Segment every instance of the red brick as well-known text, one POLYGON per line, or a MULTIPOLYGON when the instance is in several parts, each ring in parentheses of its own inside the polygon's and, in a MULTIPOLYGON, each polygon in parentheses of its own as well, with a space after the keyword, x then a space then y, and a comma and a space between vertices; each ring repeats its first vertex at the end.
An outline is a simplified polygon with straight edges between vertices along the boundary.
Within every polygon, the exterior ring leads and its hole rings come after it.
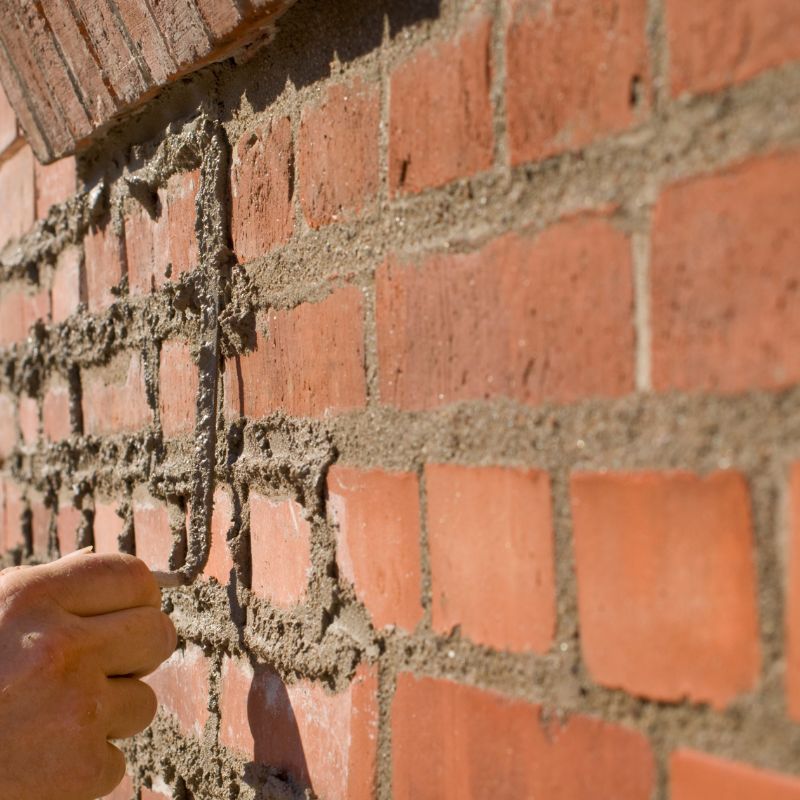
POLYGON ((391 708, 392 753, 392 797, 396 800, 455 800, 461 798, 512 800, 519 798, 546 798, 550 800, 649 800, 654 789, 655 767, 650 745, 640 733, 590 717, 575 715, 563 723, 554 718, 546 722, 539 706, 469 686, 400 673, 391 708))
POLYGON ((232 218, 231 222, 234 251, 241 262, 246 262, 261 256, 291 238, 294 221, 293 198, 293 148, 291 120, 286 116, 241 137, 237 146, 232 171, 232 218))
POLYGON ((472 253, 428 256, 419 266, 391 260, 378 270, 376 290, 380 401, 406 409, 424 409, 458 401, 504 397, 535 405, 545 402, 571 402, 594 396, 618 397, 634 390, 634 351, 632 273, 629 238, 600 218, 588 217, 561 222, 533 239, 510 233, 472 253))
POLYGON ((464 636, 478 643, 501 649, 545 653, 552 643, 556 623, 553 532, 549 476, 541 471, 493 467, 479 468, 454 465, 427 465, 425 471, 432 591, 432 622, 434 630, 446 634, 459 625, 464 636))
POLYGON ((380 96, 378 87, 365 84, 363 80, 357 78, 351 85, 335 85, 329 88, 321 102, 314 106, 303 108, 298 151, 299 171, 299 195, 305 217, 312 227, 319 228, 332 222, 357 215, 376 195, 379 185, 379 152, 380 96))
POLYGON ((34 160, 34 165, 36 200, 36 219, 44 219, 53 205, 64 203, 75 194, 77 186, 76 163, 74 156, 59 160, 48 165, 43 165, 34 160))
POLYGON ((109 794, 104 797, 103 800, 134 800, 135 796, 132 778, 126 774, 120 784, 109 794))
POLYGON ((29 231, 35 221, 34 164, 34 157, 30 148, 26 145, 0 164, 0 198, 5 198, 3 212, 0 216, 0 250, 10 241, 20 237, 29 231), (13 202, 9 202, 7 198, 13 198, 13 202))
POLYGON ((421 566, 419 485, 416 474, 375 470, 362 470, 335 465, 330 469, 327 482, 329 495, 328 506, 337 528, 336 536, 337 560, 341 576, 354 585, 356 595, 370 613, 373 625, 378 629, 392 624, 413 632, 422 615, 421 594, 421 566))
POLYGON ((37 444, 39 432, 39 408, 37 398, 23 395, 19 397, 18 410, 18 416, 21 434, 24 445, 30 448, 37 444))
POLYGON ((7 459, 13 452, 17 444, 17 430, 15 412, 16 410, 14 401, 7 395, 2 394, 0 397, 0 458, 7 459))
POLYGON ((140 353, 120 353, 106 369, 85 369, 82 376, 83 392, 82 403, 85 434, 99 435, 138 431, 152 423, 152 413, 147 401, 144 367, 140 353))
POLYGON ((257 763, 264 763, 286 772, 303 788, 312 788, 315 794, 328 800, 369 800, 373 799, 377 746, 377 680, 374 668, 360 666, 347 689, 333 696, 320 685, 307 682, 285 685, 276 673, 265 667, 254 672, 248 663, 224 658, 220 694, 220 740, 222 744, 240 752, 257 763))
POLYGON ((698 752, 684 749, 673 754, 670 761, 671 800, 709 800, 713 798, 723 798, 727 800, 800 800, 800 778, 760 769, 698 752))
POLYGON ((171 528, 169 509, 163 502, 153 497, 145 487, 140 487, 133 493, 133 514, 136 555, 152 569, 167 571, 170 569, 170 560, 176 544, 171 528))
POLYGON ((155 289, 156 260, 163 257, 162 252, 156 253, 156 230, 160 223, 160 219, 153 219, 142 205, 137 202, 128 211, 124 218, 126 258, 128 277, 129 293, 133 296, 148 294, 155 289))
POLYGON ((120 551, 119 538, 124 530, 125 522, 118 512, 118 506, 116 502, 96 499, 93 526, 93 538, 95 553, 115 553, 120 551))
POLYGON ((172 800, 172 795, 165 794, 159 791, 155 791, 142 786, 140 794, 140 800, 172 800))
POLYGON ((22 525, 22 517, 25 507, 21 487, 15 482, 9 479, 4 479, 3 484, 4 506, 4 547, 6 551, 17 548, 22 548, 26 545, 22 525))
POLYGON ((90 312, 97 313, 112 305, 116 299, 112 289, 120 283, 124 273, 122 258, 122 238, 114 230, 113 225, 109 222, 103 228, 93 228, 84 240, 88 308, 90 312))
POLYGON ((787 591, 785 624, 786 638, 786 681, 787 703, 789 715, 796 721, 800 721, 800 463, 792 465, 789 483, 789 530, 787 560, 787 591))
POLYGON ((193 432, 195 424, 197 395, 199 384, 198 368, 193 359, 188 344, 178 341, 168 341, 163 343, 160 354, 160 389, 159 400, 161 424, 164 436, 169 438, 193 432))
POLYGON ((800 41, 797 32, 800 21, 800 9, 794 0, 708 0, 702 3, 694 3, 689 0, 669 0, 666 4, 667 33, 670 55, 671 88, 674 95, 712 91, 745 81, 764 71, 800 58, 800 41))
POLYGON ((759 679, 760 659, 753 538, 749 494, 744 476, 734 472, 715 472, 706 477, 677 471, 662 473, 575 474, 571 483, 579 613, 583 655, 592 678, 598 683, 664 701, 709 702, 714 708, 723 708, 740 693, 753 689, 759 679))
POLYGON ((654 214, 651 274, 653 349, 653 385, 660 390, 676 389, 739 392, 756 388, 775 389, 800 381, 800 361, 796 358, 800 340, 800 317, 793 312, 800 297, 800 229, 795 222, 800 211, 800 154, 785 154, 752 160, 719 174, 690 180, 668 187, 659 199, 654 214))
POLYGON ((364 407, 366 403, 366 383, 364 365, 363 299, 360 288, 347 287, 336 291, 323 301, 316 303, 306 303, 289 310, 270 310, 266 316, 267 337, 258 330, 255 350, 229 363, 226 373, 226 408, 230 416, 240 413, 253 418, 262 417, 279 410, 294 416, 321 417, 364 407), (325 331, 324 346, 320 346, 320 331, 325 331))
POLYGON ((87 292, 82 253, 78 248, 68 246, 58 257, 53 275, 51 293, 52 315, 52 321, 57 324, 64 321, 77 312, 80 304, 87 302, 87 292))
POLYGON ((31 527, 33 551, 40 556, 46 556, 50 549, 50 528, 52 515, 50 509, 46 507, 43 496, 37 492, 29 491, 28 498, 29 507, 31 512, 31 527))
POLYGON ((153 673, 144 680, 156 691, 161 709, 176 719, 184 733, 200 737, 209 718, 208 703, 210 690, 209 685, 210 663, 200 647, 188 642, 183 650, 178 650, 153 673))
POLYGON ((77 547, 77 539, 83 518, 82 511, 73 504, 69 497, 62 496, 59 500, 59 504, 56 519, 57 537, 60 555, 63 556, 75 551, 77 547))
POLYGON ((584 147, 600 137, 624 130, 635 123, 641 111, 632 100, 633 93, 643 92, 648 105, 649 85, 646 34, 647 0, 556 0, 548 4, 535 0, 512 0, 511 18, 506 34, 506 99, 511 162, 517 164, 584 147))
POLYGON ((11 145, 15 142, 18 136, 17 119, 5 93, 1 85, 0 88, 0 155, 11 145))
POLYGON ((274 501, 251 491, 249 498, 252 571, 252 591, 258 596, 269 600, 277 606, 288 607, 300 602, 305 595, 311 563, 310 558, 310 524, 302 517, 302 507, 293 500, 274 501))
POLYGON ((58 441, 68 438, 72 432, 70 409, 70 395, 69 386, 62 381, 51 380, 46 390, 42 405, 42 419, 44 434, 49 441, 58 441))
POLYGON ((389 183, 392 194, 417 192, 489 169, 494 159, 493 111, 490 97, 491 85, 491 22, 483 17, 474 18, 456 39, 424 47, 393 71, 390 84, 389 155, 389 183))
POLYGON ((228 583, 234 566, 230 550, 227 544, 227 534, 233 522, 233 506, 229 492, 221 487, 216 487, 214 492, 211 525, 211 537, 208 558, 203 574, 206 577, 213 578, 223 585, 228 583))
POLYGON ((50 294, 45 290, 34 291, 30 286, 12 285, 4 291, 0 300, 0 345, 8 346, 25 340, 31 327, 38 321, 46 321, 50 312, 50 294))

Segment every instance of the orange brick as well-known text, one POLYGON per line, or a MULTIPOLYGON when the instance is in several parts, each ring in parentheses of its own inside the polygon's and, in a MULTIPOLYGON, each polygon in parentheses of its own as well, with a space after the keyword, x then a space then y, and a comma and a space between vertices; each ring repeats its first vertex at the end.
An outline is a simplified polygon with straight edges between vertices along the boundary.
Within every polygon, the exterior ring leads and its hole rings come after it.
POLYGON ((159 791, 155 791, 146 787, 142 787, 140 793, 140 800, 172 800, 172 795, 165 794, 159 791))
POLYGON ((150 425, 152 421, 152 413, 148 404, 143 361, 139 353, 120 353, 106 369, 85 369, 82 374, 83 394, 82 399, 84 432, 91 435, 101 435, 137 431, 150 425))
POLYGON ((54 162, 48 165, 43 165, 34 160, 34 167, 36 198, 36 219, 44 219, 53 205, 64 203, 75 194, 77 182, 76 171, 76 162, 74 157, 68 157, 54 162))
POLYGON ((197 396, 199 384, 198 368, 193 359, 189 345, 180 341, 168 341, 163 343, 160 353, 159 381, 160 385, 159 400, 161 424, 164 436, 169 438, 193 432, 195 424, 197 396))
POLYGON ((171 528, 169 511, 165 504, 152 496, 145 487, 138 487, 133 495, 133 514, 136 555, 152 569, 169 571, 171 557, 176 544, 171 528))
POLYGON ((31 448, 35 446, 38 440, 39 432, 39 407, 37 398, 23 395, 19 397, 18 410, 18 416, 22 440, 26 447, 31 448))
POLYGON ((72 432, 70 408, 70 392, 67 384, 59 380, 51 380, 45 392, 42 404, 42 424, 45 437, 52 442, 58 441, 68 438, 72 432))
POLYGON ((77 549, 77 539, 83 518, 82 511, 74 505, 68 497, 60 497, 56 520, 56 531, 60 556, 69 554, 77 549))
POLYGON ((800 9, 794 0, 705 0, 701 3, 694 3, 689 0, 666 0, 667 33, 670 55, 671 92, 676 96, 685 92, 701 92, 712 91, 748 80, 761 72, 800 58, 800 38, 797 33, 800 22, 800 9))
POLYGON ((400 673, 391 708, 392 758, 392 797, 396 800, 456 800, 460 798, 511 800, 518 798, 546 798, 550 800, 649 800, 654 790, 655 766, 649 743, 640 733, 590 717, 574 715, 563 724, 555 719, 545 721, 540 707, 481 689, 432 678, 417 678, 407 673, 400 673))
POLYGON ((394 473, 377 470, 362 470, 335 465, 328 473, 328 506, 336 526, 337 561, 341 576, 354 585, 357 597, 366 607, 377 630, 391 624, 412 632, 422 617, 420 550, 420 512, 418 479, 414 473, 394 473))
POLYGON ((800 800, 800 778, 764 770, 690 750, 683 749, 673 754, 670 761, 671 800, 709 800, 713 798, 723 798, 727 800, 800 800))
POLYGON ((742 475, 734 472, 718 472, 702 477, 688 472, 644 473, 575 474, 571 483, 580 627, 583 655, 592 679, 601 684, 664 701, 707 702, 722 709, 740 693, 753 689, 759 679, 760 659, 753 538, 748 487, 742 475))
POLYGON ((220 741, 224 745, 238 751, 258 763, 267 764, 289 774, 302 789, 312 789, 317 796, 330 800, 373 800, 377 745, 377 679, 374 668, 360 666, 347 689, 333 696, 320 685, 307 682, 285 685, 277 674, 268 668, 260 668, 254 672, 248 663, 227 658, 223 659, 220 695, 220 741))
POLYGON ((646 36, 647 0, 557 0, 546 4, 533 0, 512 0, 511 20, 506 33, 506 99, 511 160, 515 164, 544 158, 565 151, 579 149, 599 138, 629 128, 637 119, 637 109, 632 101, 632 93, 649 94, 648 63, 646 36))
POLYGON ((225 378, 226 409, 229 415, 243 414, 253 418, 262 417, 279 410, 294 416, 321 417, 366 406, 366 382, 364 365, 363 297, 360 288, 347 287, 336 291, 322 302, 302 304, 291 310, 271 310, 266 317, 267 337, 258 332, 255 351, 228 363, 225 378), (325 346, 321 348, 319 336, 323 329, 326 333, 325 346))
POLYGON ((303 108, 298 151, 300 200, 306 219, 312 227, 319 228, 333 221, 357 215, 377 193, 379 182, 379 146, 380 100, 378 87, 365 84, 363 80, 357 78, 352 84, 331 86, 320 103, 303 108))
POLYGON ((252 571, 252 590, 256 595, 269 600, 277 606, 288 607, 300 602, 305 595, 310 567, 310 524, 302 517, 302 507, 293 500, 274 501, 251 491, 249 498, 252 571))
POLYGON ((104 797, 103 800, 134 800, 135 796, 132 778, 126 774, 120 784, 109 794, 104 797))
POLYGON ((785 624, 786 638, 786 680, 787 702, 789 714, 793 719, 800 721, 800 463, 792 465, 789 483, 789 529, 787 563, 787 591, 785 624))
POLYGON ((212 513, 210 549, 203 575, 216 580, 224 586, 228 583, 234 566, 230 550, 227 544, 227 534, 233 522, 233 505, 229 492, 221 487, 216 487, 213 496, 213 509, 212 513))
POLYGON ((464 636, 478 643, 500 649, 546 652, 552 644, 556 621, 553 534, 549 476, 539 471, 492 467, 482 468, 432 464, 425 467, 432 590, 432 623, 435 630, 446 635, 457 625, 464 636))
POLYGON ((49 293, 45 290, 35 290, 31 287, 26 286, 12 285, 4 291, 0 300, 0 346, 8 346, 22 341, 27 338, 30 328, 39 321, 46 321, 50 312, 50 300, 49 293))
POLYGON ((112 224, 108 221, 103 228, 93 228, 84 240, 86 278, 87 282, 87 298, 89 311, 93 313, 101 312, 117 300, 112 290, 121 282, 124 273, 123 262, 122 239, 115 231, 112 224))
POLYGON ((618 397, 634 390, 634 350, 632 272, 629 238, 600 218, 586 217, 561 222, 533 239, 509 233, 472 253, 428 256, 418 265, 392 260, 378 270, 376 292, 380 401, 405 409, 423 409, 460 401, 506 397, 534 405, 549 402, 566 403, 593 396, 618 397))
POLYGON ((793 311, 800 294, 800 229, 795 222, 800 211, 800 154, 785 154, 756 159, 716 175, 688 180, 667 188, 659 199, 654 216, 651 272, 653 361, 653 385, 660 390, 670 389, 739 392, 757 388, 777 389, 800 381, 800 361, 796 358, 800 340, 800 317, 793 311))
POLYGON ((417 192, 489 169, 494 161, 493 113, 490 98, 492 66, 491 61, 491 22, 482 16, 473 18, 456 39, 423 47, 393 71, 391 75, 389 125, 389 183, 392 194, 417 192))
POLYGON ((208 706, 210 689, 209 685, 210 663, 200 647, 188 642, 184 649, 179 649, 153 673, 144 679, 156 692, 161 709, 175 719, 184 733, 200 737, 209 718, 208 706))
POLYGON ((95 504, 93 528, 93 540, 95 553, 113 553, 120 552, 119 539, 124 530, 125 522, 118 512, 118 506, 116 502, 96 499, 95 504))
POLYGON ((53 276, 51 293, 52 321, 57 324, 63 322, 78 311, 80 304, 87 302, 87 292, 82 253, 77 247, 68 247, 58 255, 53 276))
POLYGON ((11 240, 17 239, 29 231, 35 222, 34 163, 34 157, 30 148, 25 146, 0 164, 0 198, 13 198, 13 202, 4 199, 3 212, 0 216, 0 250, 11 240))
POLYGON ((287 116, 270 122, 267 127, 257 129, 243 136, 236 147, 231 179, 232 215, 231 223, 234 251, 241 262, 246 262, 262 256, 291 237, 294 224, 293 197, 293 146, 291 121, 287 116))

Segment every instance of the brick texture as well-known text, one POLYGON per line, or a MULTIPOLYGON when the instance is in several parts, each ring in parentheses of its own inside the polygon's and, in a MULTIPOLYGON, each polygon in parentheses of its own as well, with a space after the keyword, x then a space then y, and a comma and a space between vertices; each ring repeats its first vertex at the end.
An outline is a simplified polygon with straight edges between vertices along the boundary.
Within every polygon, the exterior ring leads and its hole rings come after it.
POLYGON ((23 445, 30 449, 35 446, 39 438, 40 422, 39 404, 37 398, 24 395, 20 397, 18 408, 18 419, 23 445))
POLYGON ((473 20, 456 39, 423 48, 394 70, 391 76, 390 97, 389 184, 392 193, 413 193, 489 169, 494 159, 493 113, 490 100, 491 70, 490 44, 492 24, 480 16, 473 20))
POLYGON ((788 537, 786 585, 787 589, 785 629, 786 633, 786 680, 787 702, 789 714, 795 721, 800 721, 800 464, 794 464, 791 469, 788 489, 789 525, 788 537))
POLYGON ((56 530, 59 553, 63 556, 75 551, 77 547, 77 541, 83 517, 82 511, 74 505, 68 497, 60 497, 56 518, 56 530))
POLYGON ((629 128, 639 117, 638 101, 648 105, 649 88, 646 37, 647 3, 643 0, 559 0, 546 4, 531 0, 513 0, 510 23, 506 33, 506 100, 511 161, 516 164, 544 158, 561 152, 581 148, 599 138, 629 128))
POLYGON ((175 547, 175 543, 171 528, 169 510, 165 504, 152 496, 143 486, 134 491, 132 504, 136 553, 151 569, 169 570, 171 556, 175 547))
POLYGON ((166 438, 190 433, 194 430, 195 424, 197 396, 199 382, 198 369, 192 357, 188 343, 177 341, 168 341, 163 344, 160 353, 159 379, 160 383, 159 401, 161 425, 166 438))
POLYGON ((28 335, 31 328, 38 321, 46 321, 50 312, 50 296, 46 290, 33 291, 30 287, 17 285, 7 289, 0 297, 0 345, 7 346, 23 341, 28 335))
POLYGON ((135 797, 134 792, 134 787, 133 782, 130 776, 126 774, 120 784, 109 794, 104 797, 103 800, 131 800, 135 797))
POLYGON ((121 353, 106 370, 91 369, 83 371, 82 378, 83 393, 82 398, 84 429, 86 434, 101 435, 136 431, 150 424, 152 420, 152 413, 148 405, 143 362, 139 353, 121 353))
POLYGON ((0 154, 16 141, 18 132, 16 116, 9 102, 6 94, 2 87, 0 87, 0 154))
POLYGON ((44 435, 49 441, 55 442, 68 438, 72 432, 70 405, 70 394, 69 387, 63 380, 51 381, 45 392, 42 403, 42 424, 44 435))
POLYGON ((25 508, 21 486, 14 481, 5 479, 3 483, 4 507, 4 538, 6 551, 17 548, 22 548, 26 546, 22 525, 22 518, 25 508))
POLYGON ((101 312, 114 303, 116 298, 113 291, 121 281, 124 273, 122 239, 109 221, 105 226, 93 229, 84 241, 88 307, 91 313, 101 312))
POLYGON ((210 549, 206 566, 203 573, 205 577, 213 578, 223 585, 228 583, 234 566, 231 554, 227 542, 227 534, 233 522, 233 504, 229 492, 223 488, 217 487, 214 492, 211 526, 211 534, 210 549))
POLYGON ((464 636, 478 643, 501 649, 546 652, 552 643, 555 627, 555 600, 553 534, 549 478, 544 472, 503 468, 482 468, 432 464, 425 467, 432 595, 432 623, 435 630, 443 635, 458 626, 464 636))
POLYGON ((5 394, 0 394, 0 456, 3 460, 7 459, 13 452, 17 444, 17 429, 15 415, 15 404, 11 397, 5 394))
POLYGON ((420 511, 418 478, 414 473, 394 473, 377 470, 362 470, 336 465, 328 473, 328 506, 336 526, 337 559, 342 577, 353 583, 357 597, 365 606, 376 629, 392 624, 412 632, 421 618, 420 511))
POLYGON ((748 162, 716 175, 687 180, 667 188, 657 203, 653 224, 652 263, 653 385, 660 390, 673 389, 739 392, 754 388, 774 389, 790 385, 800 379, 800 365, 795 355, 800 339, 800 322, 793 311, 800 289, 800 233, 795 223, 800 206, 800 155, 778 154, 748 162))
POLYGON ((800 42, 795 34, 800 24, 800 10, 794 0, 711 0, 701 3, 693 3, 689 0, 669 0, 666 4, 667 33, 669 46, 671 87, 674 96, 686 92, 708 92, 750 79, 761 72, 800 58, 800 42))
POLYGON ((345 691, 335 695, 328 694, 320 685, 304 682, 286 685, 275 672, 266 668, 252 669, 249 664, 227 658, 223 661, 220 697, 220 741, 258 763, 268 763, 287 773, 303 788, 313 789, 316 795, 331 800, 370 800, 373 796, 377 748, 377 679, 374 670, 360 667, 345 691))
POLYGON ((671 800, 705 800, 716 797, 732 800, 800 800, 800 778, 781 774, 718 758, 692 750, 681 750, 673 754, 670 760, 671 800))
POLYGON ((52 319, 53 323, 61 323, 77 312, 80 304, 87 302, 87 290, 82 253, 78 248, 70 247, 62 251, 58 256, 54 270, 51 293, 52 319))
POLYGON ((34 223, 36 210, 34 184, 34 157, 29 147, 23 147, 4 161, 0 161, 0 198, 13 198, 13 202, 4 201, 4 209, 0 219, 0 251, 10 240, 15 240, 27 233, 34 223))
POLYGON ((634 351, 630 249, 627 237, 599 218, 582 218, 559 223, 534 239, 508 234, 469 254, 429 256, 418 265, 392 260, 378 270, 376 292, 380 393, 382 402, 408 409, 423 409, 457 401, 506 397, 535 405, 546 401, 569 402, 592 396, 620 396, 633 390, 634 351))
POLYGON ((298 149, 299 179, 299 195, 306 221, 315 228, 358 214, 377 192, 379 181, 379 147, 380 99, 377 87, 367 85, 360 79, 353 83, 332 86, 319 104, 303 108, 298 149))
POLYGON ((44 219, 52 206, 63 203, 75 194, 77 182, 76 171, 76 163, 74 158, 65 158, 48 165, 43 165, 34 160, 34 168, 36 203, 36 219, 44 219))
POLYGON ((401 673, 391 707, 393 796, 397 800, 454 800, 465 797, 498 800, 541 797, 551 800, 649 800, 654 787, 655 765, 648 741, 639 733, 589 717, 573 716, 563 724, 555 720, 545 722, 538 706, 452 682, 401 673))
POLYGON ((120 552, 119 540, 124 530, 125 522, 119 513, 119 508, 117 502, 101 499, 96 499, 94 504, 93 537, 94 551, 100 553, 113 553, 120 552))
POLYGON ((571 483, 579 611, 583 656, 592 678, 599 683, 660 700, 706 702, 721 709, 739 694, 754 688, 759 677, 760 661, 753 541, 748 490, 744 477, 734 472, 716 472, 705 477, 683 472, 575 474, 571 483))

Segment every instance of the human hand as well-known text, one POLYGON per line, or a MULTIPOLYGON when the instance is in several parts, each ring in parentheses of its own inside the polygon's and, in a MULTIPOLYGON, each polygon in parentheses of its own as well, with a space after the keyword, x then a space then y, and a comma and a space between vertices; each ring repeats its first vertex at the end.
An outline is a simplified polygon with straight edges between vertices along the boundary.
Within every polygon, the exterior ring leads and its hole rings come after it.
POLYGON ((137 558, 125 554, 97 555, 78 553, 46 565, 14 568, 0 572, 0 800, 39 800, 57 795, 61 800, 91 800, 109 793, 124 777, 125 757, 109 740, 129 737, 149 726, 158 706, 153 690, 138 678, 151 672, 176 649, 176 632, 170 620, 160 609, 160 592, 147 566, 137 558))

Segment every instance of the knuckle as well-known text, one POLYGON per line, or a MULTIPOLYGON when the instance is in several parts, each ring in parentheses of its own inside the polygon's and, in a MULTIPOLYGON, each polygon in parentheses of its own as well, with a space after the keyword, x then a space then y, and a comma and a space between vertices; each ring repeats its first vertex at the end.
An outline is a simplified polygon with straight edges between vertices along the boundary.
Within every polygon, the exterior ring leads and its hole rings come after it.
POLYGON ((62 675, 71 669, 76 659, 76 655, 80 648, 79 638, 73 630, 67 625, 53 625, 42 631, 36 631, 25 634, 22 641, 22 646, 28 650, 28 655, 36 672, 57 676, 62 675))

